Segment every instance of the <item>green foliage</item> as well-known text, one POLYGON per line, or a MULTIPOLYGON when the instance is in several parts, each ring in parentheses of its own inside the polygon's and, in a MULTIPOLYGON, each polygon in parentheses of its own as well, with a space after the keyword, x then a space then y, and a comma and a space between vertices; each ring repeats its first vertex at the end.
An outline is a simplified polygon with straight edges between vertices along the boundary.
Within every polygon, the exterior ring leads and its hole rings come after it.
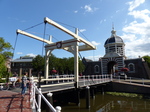
POLYGON ((8 57, 14 56, 12 55, 14 54, 10 51, 13 50, 13 49, 10 43, 9 42, 5 42, 5 41, 1 36, 0 38, 0 77, 6 77, 7 75, 7 71, 6 64, 5 64, 8 57))
MULTIPOLYGON (((49 71, 52 71, 53 69, 57 70, 58 74, 73 74, 74 72, 74 57, 64 58, 58 58, 52 54, 51 55, 49 58, 49 71)), ((40 70, 44 71, 44 65, 45 61, 44 57, 43 57, 39 55, 37 56, 33 59, 32 65, 33 63, 33 68, 35 71, 39 71, 40 70)), ((79 72, 82 73, 84 69, 84 66, 81 60, 79 60, 79 72)))
POLYGON ((43 57, 39 55, 37 55, 33 60, 32 62, 33 68, 35 71, 44 71, 44 65, 45 61, 44 63, 44 57, 43 57))
POLYGON ((148 56, 144 56, 141 58, 145 58, 144 59, 147 63, 150 69, 150 56, 146 55, 148 56))

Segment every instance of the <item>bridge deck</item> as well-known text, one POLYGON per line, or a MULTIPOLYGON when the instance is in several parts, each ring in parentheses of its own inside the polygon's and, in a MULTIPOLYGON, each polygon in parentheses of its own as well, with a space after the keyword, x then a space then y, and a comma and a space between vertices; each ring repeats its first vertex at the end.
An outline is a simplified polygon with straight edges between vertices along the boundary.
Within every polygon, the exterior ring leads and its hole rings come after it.
MULTIPOLYGON (((41 85, 42 93, 55 92, 66 90, 73 89, 75 88, 74 82, 65 82, 61 83, 53 84, 41 85)), ((78 84, 80 88, 85 88, 83 87, 97 85, 106 83, 111 81, 108 77, 106 80, 106 77, 104 81, 104 79, 98 79, 100 80, 96 79, 84 80, 80 80, 78 84)))

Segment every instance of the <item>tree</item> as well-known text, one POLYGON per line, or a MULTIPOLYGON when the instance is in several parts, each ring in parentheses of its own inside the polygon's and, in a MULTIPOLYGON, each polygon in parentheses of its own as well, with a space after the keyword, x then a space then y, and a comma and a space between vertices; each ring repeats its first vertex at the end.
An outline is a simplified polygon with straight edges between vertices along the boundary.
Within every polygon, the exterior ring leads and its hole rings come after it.
POLYGON ((42 55, 38 55, 33 59, 32 63, 34 71, 40 72, 38 71, 44 71, 44 65, 45 61, 44 63, 44 57, 40 56, 42 55))
POLYGON ((8 42, 4 42, 6 41, 1 37, 0 38, 0 77, 6 77, 7 70, 6 63, 8 57, 12 57, 13 55, 13 53, 11 52, 13 49, 12 45, 8 42))
POLYGON ((144 58, 144 59, 147 63, 150 69, 150 56, 146 55, 146 56, 141 57, 144 58))

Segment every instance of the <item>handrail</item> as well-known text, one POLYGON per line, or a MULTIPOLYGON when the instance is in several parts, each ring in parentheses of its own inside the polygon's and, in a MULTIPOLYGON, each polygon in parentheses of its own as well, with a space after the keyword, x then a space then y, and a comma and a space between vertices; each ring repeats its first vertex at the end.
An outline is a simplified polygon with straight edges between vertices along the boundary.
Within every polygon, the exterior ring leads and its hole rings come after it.
POLYGON ((89 75, 79 76, 79 82, 83 82, 85 86, 86 85, 89 85, 96 84, 100 83, 109 82, 113 80, 112 78, 112 74, 108 74, 104 75, 89 75), (86 83, 87 81, 88 83, 89 84, 86 83))
POLYGON ((43 99, 48 106, 52 112, 61 112, 61 107, 59 106, 58 105, 55 109, 51 104, 44 96, 41 91, 41 88, 38 89, 36 85, 33 80, 33 77, 30 78, 31 90, 30 89, 31 93, 30 91, 31 98, 32 99, 30 99, 32 103, 32 106, 33 112, 35 112, 35 111, 37 107, 37 112, 41 112, 41 97, 43 99), (38 101, 36 101, 35 95, 37 91, 38 95, 38 101))
POLYGON ((139 84, 146 85, 150 85, 150 79, 139 78, 131 77, 117 76, 116 75, 113 79, 118 81, 119 82, 124 82, 125 81, 126 82, 139 84))

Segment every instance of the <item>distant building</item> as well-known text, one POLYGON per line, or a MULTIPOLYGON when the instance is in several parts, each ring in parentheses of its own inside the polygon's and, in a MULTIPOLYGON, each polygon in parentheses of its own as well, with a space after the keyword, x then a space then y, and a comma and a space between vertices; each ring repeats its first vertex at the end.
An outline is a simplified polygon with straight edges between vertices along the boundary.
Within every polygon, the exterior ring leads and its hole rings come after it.
POLYGON ((111 32, 111 37, 106 40, 104 44, 105 50, 105 55, 98 60, 100 61, 94 61, 88 60, 84 58, 83 57, 83 62, 85 66, 85 70, 83 74, 88 75, 111 74, 118 75, 122 72, 121 69, 124 68, 128 68, 129 71, 124 73, 129 77, 146 78, 150 78, 150 70, 147 64, 144 59, 139 57, 140 58, 130 59, 126 59, 125 52, 125 45, 122 38, 116 35, 116 30, 115 32, 114 27, 111 32))
POLYGON ((17 74, 22 75, 24 72, 28 72, 29 76, 32 74, 32 68, 33 70, 32 65, 32 61, 34 57, 29 57, 23 56, 25 57, 21 57, 17 59, 11 61, 11 72, 14 73, 16 72, 17 74))

